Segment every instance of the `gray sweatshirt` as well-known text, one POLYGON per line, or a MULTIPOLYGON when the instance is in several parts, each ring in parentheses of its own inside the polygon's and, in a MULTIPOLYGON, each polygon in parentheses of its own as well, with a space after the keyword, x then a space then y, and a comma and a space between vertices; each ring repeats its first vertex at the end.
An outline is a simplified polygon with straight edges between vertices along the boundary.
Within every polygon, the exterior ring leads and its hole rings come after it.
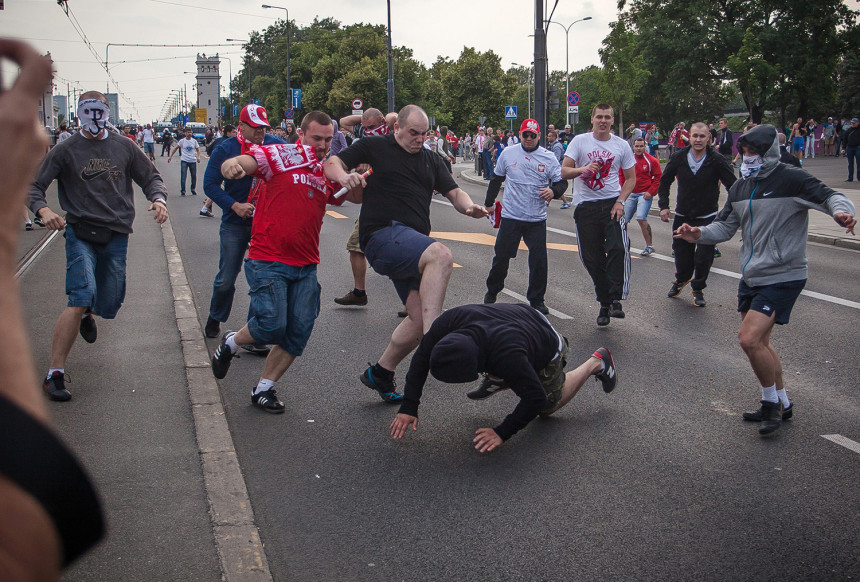
POLYGON ((715 244, 731 239, 740 227, 743 239, 740 255, 740 265, 744 282, 753 287, 808 278, 806 253, 809 210, 818 210, 833 215, 838 212, 846 212, 854 216, 855 206, 846 196, 833 190, 805 171, 779 162, 779 148, 775 129, 767 124, 754 128, 739 138, 738 145, 752 147, 763 157, 764 165, 757 175, 735 182, 729 192, 728 200, 714 222, 701 228, 701 236, 697 242, 704 244, 715 244))
POLYGON ((29 192, 29 208, 34 213, 47 206, 45 192, 53 180, 57 180, 60 207, 67 212, 66 221, 73 224, 82 220, 106 227, 121 233, 131 233, 135 215, 132 180, 139 185, 150 202, 160 199, 166 200, 168 194, 159 172, 138 146, 128 138, 112 133, 105 139, 88 139, 78 133, 53 147, 43 161, 29 192))

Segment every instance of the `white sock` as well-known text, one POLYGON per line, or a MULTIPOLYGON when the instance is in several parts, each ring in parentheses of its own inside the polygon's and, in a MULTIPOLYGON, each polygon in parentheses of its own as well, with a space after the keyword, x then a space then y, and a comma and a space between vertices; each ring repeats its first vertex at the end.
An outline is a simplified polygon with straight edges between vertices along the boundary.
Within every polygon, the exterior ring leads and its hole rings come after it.
POLYGON ((234 338, 235 338, 236 333, 234 332, 228 335, 225 342, 227 346, 230 350, 232 354, 236 354, 239 349, 239 347, 234 338))
POLYGON ((64 369, 60 368, 50 368, 48 371, 47 375, 46 380, 49 380, 55 372, 59 372, 63 374, 64 374, 64 369))
POLYGON ((204 205, 201 209, 201 212, 206 211, 209 209, 205 206, 204 205))
POLYGON ((780 389, 782 390, 777 390, 778 397, 784 408, 788 408, 790 405, 790 401, 788 397, 785 389, 780 389))
POLYGON ((775 384, 773 386, 767 387, 762 387, 762 401, 774 403, 779 403, 779 397, 778 397, 775 384))
POLYGON ((271 380, 261 378, 258 384, 254 390, 252 394, 258 394, 266 391, 272 388, 275 384, 275 382, 271 380))

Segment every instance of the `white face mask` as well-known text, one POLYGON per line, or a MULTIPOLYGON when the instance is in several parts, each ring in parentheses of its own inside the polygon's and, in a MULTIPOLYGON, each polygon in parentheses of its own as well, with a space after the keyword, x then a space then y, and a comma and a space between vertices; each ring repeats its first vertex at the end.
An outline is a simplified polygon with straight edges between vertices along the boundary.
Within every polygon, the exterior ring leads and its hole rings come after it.
POLYGON ((748 178, 757 174, 761 169, 763 165, 763 158, 759 155, 754 155, 752 156, 744 155, 742 165, 740 169, 741 174, 744 178, 748 178))
POLYGON ((81 127, 93 135, 98 135, 102 130, 107 128, 110 109, 108 105, 99 99, 86 99, 79 102, 77 113, 80 121, 81 127))

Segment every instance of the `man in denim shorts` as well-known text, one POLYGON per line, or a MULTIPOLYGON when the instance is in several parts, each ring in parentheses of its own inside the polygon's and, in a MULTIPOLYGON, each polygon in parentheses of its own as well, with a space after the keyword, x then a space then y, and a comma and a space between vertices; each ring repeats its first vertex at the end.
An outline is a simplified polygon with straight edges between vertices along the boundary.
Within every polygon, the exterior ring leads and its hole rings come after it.
MULTIPOLYGON (((266 188, 257 201, 251 236, 251 245, 245 267, 250 287, 250 305, 248 323, 237 332, 225 332, 210 364, 216 378, 224 379, 233 357, 241 345, 257 343, 273 344, 259 381, 251 396, 252 404, 270 413, 284 413, 284 405, 277 397, 274 387, 296 358, 302 355, 320 310, 320 286, 317 281, 317 266, 319 262, 319 235, 327 204, 340 204, 341 200, 334 199, 332 184, 324 178, 320 162, 328 153, 334 130, 331 118, 325 113, 314 110, 303 117, 297 144, 252 145, 249 154, 227 159, 221 167, 224 179, 235 180, 250 175, 266 180, 266 188)), ((353 192, 346 199, 360 203, 360 192, 353 192)))
POLYGON ((520 399, 515 409, 496 428, 479 428, 473 441, 478 452, 488 452, 496 448, 539 415, 543 417, 549 416, 567 404, 592 375, 608 394, 616 387, 617 376, 611 353, 604 347, 598 348, 592 356, 573 371, 564 373, 568 351, 568 342, 552 326, 543 314, 528 306, 520 304, 485 304, 460 306, 448 310, 436 319, 422 340, 411 361, 400 409, 390 427, 391 437, 401 438, 409 427, 416 431, 418 407, 428 373, 445 383, 461 383, 474 381, 481 372, 485 374, 481 386, 466 395, 472 399, 482 399, 509 387, 520 399))
POLYGON ((833 190, 803 170, 780 162, 780 152, 776 129, 768 124, 755 127, 739 138, 738 146, 743 155, 742 178, 731 187, 726 204, 712 224, 699 227, 684 223, 675 230, 675 236, 690 243, 714 244, 728 240, 740 229, 743 235, 740 257, 742 276, 738 291, 738 307, 742 320, 738 335, 740 343, 761 386, 762 396, 760 409, 742 414, 745 421, 761 422, 758 430, 761 435, 771 434, 781 427, 781 422, 793 416, 793 403, 787 397, 780 360, 771 342, 772 326, 788 324, 791 311, 806 282, 808 272, 806 252, 809 209, 813 209, 830 214, 849 234, 854 234, 854 205, 846 196, 833 190))
POLYGON ((397 402, 403 397, 395 390, 394 373, 397 365, 416 348, 421 337, 440 314, 453 265, 450 249, 430 238, 430 204, 434 189, 448 198, 458 212, 476 218, 487 217, 487 211, 482 205, 473 203, 467 194, 458 187, 438 155, 423 147, 429 123, 426 113, 419 106, 407 105, 400 111, 392 134, 365 137, 325 162, 326 177, 351 189, 365 186, 359 222, 359 237, 362 250, 374 271, 391 279, 401 301, 405 304, 408 315, 395 330, 388 346, 376 365, 368 367, 360 377, 362 383, 378 392, 385 402, 397 402), (365 180, 360 174, 346 171, 362 164, 370 164, 374 173, 365 180))
POLYGON ((151 204, 148 209, 159 224, 167 220, 167 191, 159 173, 141 150, 130 140, 122 136, 108 123, 109 105, 104 94, 93 91, 81 95, 78 106, 82 128, 78 133, 54 147, 44 160, 29 193, 29 208, 52 230, 65 230, 66 248, 66 289, 68 305, 55 324, 50 365, 43 387, 48 397, 55 401, 69 401, 72 395, 65 386, 65 363, 78 333, 89 343, 96 342, 97 330, 93 314, 105 319, 114 319, 125 297, 127 244, 135 215, 132 181, 138 184, 151 204), (47 206, 45 191, 55 178, 59 181, 59 204, 67 213, 64 220, 47 206))

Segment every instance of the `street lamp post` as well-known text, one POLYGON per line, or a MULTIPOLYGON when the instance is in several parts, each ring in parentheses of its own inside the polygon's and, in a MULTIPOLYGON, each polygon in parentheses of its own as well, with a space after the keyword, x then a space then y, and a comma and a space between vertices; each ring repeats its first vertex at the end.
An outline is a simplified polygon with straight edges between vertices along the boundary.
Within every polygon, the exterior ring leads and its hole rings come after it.
POLYGON ((388 81, 387 85, 388 93, 388 111, 391 112, 395 111, 395 94, 393 74, 393 56, 391 30, 391 1, 387 0, 388 26, 388 81))
MULTIPOLYGON (((566 96, 570 94, 569 79, 569 45, 568 43, 569 37, 568 33, 572 26, 577 23, 583 21, 591 20, 593 18, 589 16, 573 21, 570 25, 566 27, 560 23, 555 21, 545 21, 548 23, 554 23, 562 27, 565 31, 566 55, 566 96)), ((568 109, 566 109, 566 124, 570 125, 570 114, 568 109)), ((565 107, 568 107, 565 96, 565 107)))
MULTIPOLYGON (((248 77, 249 96, 248 103, 252 102, 251 91, 251 65, 250 50, 248 50, 246 56, 246 65, 248 77)), ((241 42, 246 43, 251 42, 248 40, 227 38, 226 41, 229 42, 241 42)))
POLYGON ((291 84, 290 55, 290 22, 288 9, 284 7, 265 4, 263 4, 261 8, 268 9, 281 9, 285 11, 286 15, 286 35, 287 57, 287 61, 286 65, 287 69, 286 75, 287 87, 287 100, 289 109, 293 109, 293 100, 291 84))

